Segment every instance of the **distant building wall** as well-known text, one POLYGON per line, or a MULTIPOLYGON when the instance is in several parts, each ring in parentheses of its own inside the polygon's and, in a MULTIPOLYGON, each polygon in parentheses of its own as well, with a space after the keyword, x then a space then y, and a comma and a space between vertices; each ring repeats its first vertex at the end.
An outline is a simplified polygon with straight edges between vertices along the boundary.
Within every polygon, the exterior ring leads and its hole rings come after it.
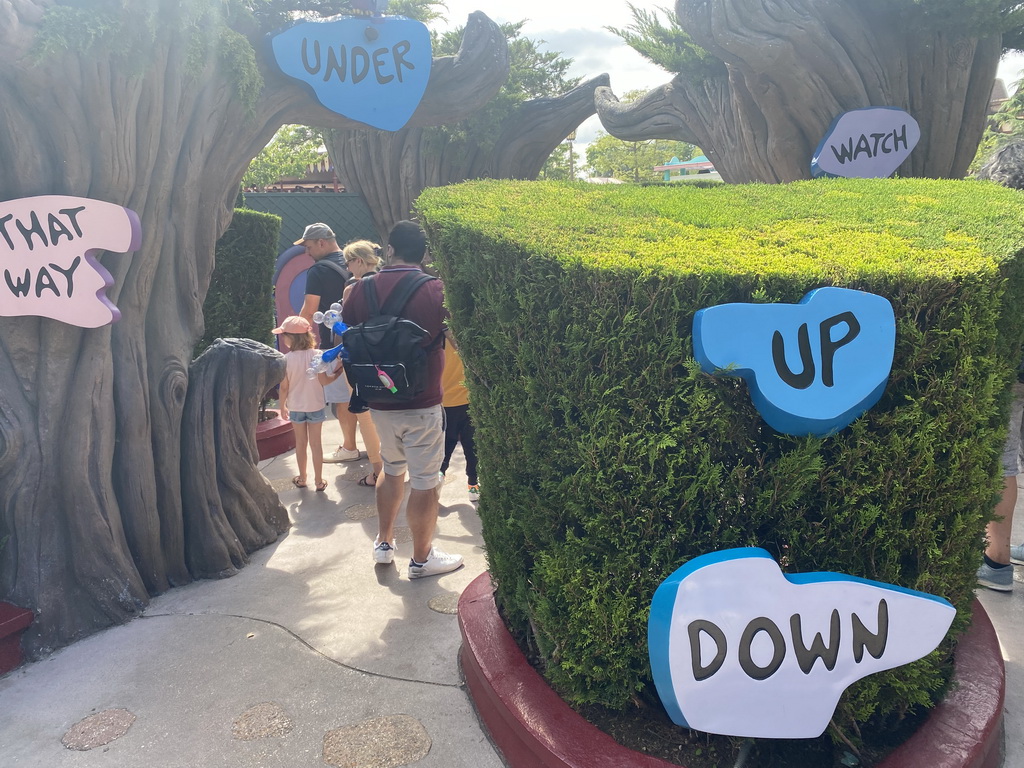
POLYGON ((340 246, 354 239, 368 239, 376 242, 378 238, 371 214, 363 198, 359 195, 348 193, 310 193, 244 193, 245 206, 254 210, 275 214, 282 218, 282 224, 278 252, 283 252, 299 238, 307 224, 321 222, 328 224, 335 232, 340 246))

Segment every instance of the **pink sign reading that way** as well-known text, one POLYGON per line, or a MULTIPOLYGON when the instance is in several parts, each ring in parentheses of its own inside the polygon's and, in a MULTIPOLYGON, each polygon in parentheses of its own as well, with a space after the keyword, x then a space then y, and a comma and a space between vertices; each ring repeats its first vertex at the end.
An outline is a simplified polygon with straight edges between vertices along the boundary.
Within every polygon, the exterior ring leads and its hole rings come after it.
POLYGON ((114 283, 111 275, 96 259, 100 250, 121 253, 137 250, 141 243, 141 225, 136 212, 115 204, 84 198, 65 196, 39 196, 0 202, 0 316, 42 316, 84 328, 95 328, 118 321, 121 314, 104 292, 114 283))

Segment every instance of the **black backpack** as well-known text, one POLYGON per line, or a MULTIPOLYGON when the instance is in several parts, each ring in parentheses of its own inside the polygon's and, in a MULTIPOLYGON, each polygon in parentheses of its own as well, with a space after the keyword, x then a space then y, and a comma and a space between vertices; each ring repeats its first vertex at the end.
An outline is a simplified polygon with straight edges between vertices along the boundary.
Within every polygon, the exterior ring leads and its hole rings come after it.
MULTIPOLYGON (((423 392, 427 383, 427 350, 434 344, 424 347, 422 343, 430 334, 415 322, 401 317, 400 313, 418 288, 429 281, 438 279, 421 272, 405 274, 396 284, 382 308, 379 304, 373 275, 361 280, 368 308, 368 319, 343 331, 342 339, 347 355, 344 366, 348 380, 355 394, 372 404, 405 402, 413 399, 423 392)), ((438 340, 443 339, 443 334, 438 334, 438 340)))

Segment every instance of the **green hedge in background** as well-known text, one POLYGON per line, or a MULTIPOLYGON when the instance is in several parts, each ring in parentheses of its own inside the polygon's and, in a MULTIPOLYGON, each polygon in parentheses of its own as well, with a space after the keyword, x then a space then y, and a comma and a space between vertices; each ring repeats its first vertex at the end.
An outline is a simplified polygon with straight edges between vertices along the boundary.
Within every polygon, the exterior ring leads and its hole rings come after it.
POLYGON ((861 680, 845 693, 833 723, 855 739, 859 723, 882 729, 941 697, 950 673, 952 646, 968 624, 983 531, 1002 486, 999 463, 1009 389, 1024 333, 1024 197, 988 182, 836 179, 780 185, 727 185, 706 189, 683 187, 610 187, 571 183, 482 181, 425 191, 416 203, 442 275, 470 386, 484 492, 480 506, 489 561, 502 611, 513 630, 541 657, 545 676, 568 701, 624 708, 634 697, 655 698, 645 643, 650 600, 661 581, 693 556, 730 547, 763 546, 787 573, 837 571, 941 595, 959 609, 948 641, 924 660, 861 680), (729 302, 797 302, 811 289, 833 285, 873 292, 892 301, 897 323, 895 359, 886 391, 878 405, 839 434, 823 439, 780 435, 762 422, 741 379, 705 376, 692 358, 691 325, 696 310, 729 302))
POLYGON ((271 330, 275 327, 273 289, 273 282, 281 220, 279 216, 246 209, 235 209, 229 228, 217 242, 214 271, 203 308, 205 328, 203 336, 193 352, 196 357, 218 338, 246 338, 272 345, 271 330))

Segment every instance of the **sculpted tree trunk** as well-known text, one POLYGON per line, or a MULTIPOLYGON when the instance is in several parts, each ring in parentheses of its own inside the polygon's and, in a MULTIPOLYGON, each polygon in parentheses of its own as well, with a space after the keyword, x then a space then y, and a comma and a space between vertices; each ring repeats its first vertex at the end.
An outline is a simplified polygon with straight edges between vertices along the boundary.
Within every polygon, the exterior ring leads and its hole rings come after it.
MULTIPOLYGON (((202 469, 182 462, 182 450, 196 450, 196 435, 183 433, 182 414, 189 386, 189 355, 203 328, 202 308, 212 272, 215 243, 229 223, 240 180, 249 162, 285 122, 349 128, 354 122, 321 108, 305 87, 278 74, 263 58, 262 34, 220 34, 198 58, 194 37, 208 30, 190 24, 196 4, 165 0, 126 6, 122 13, 149 13, 160 21, 150 46, 118 40, 109 49, 69 50, 41 58, 33 57, 45 11, 53 7, 53 0, 6 0, 0 8, 0 201, 54 193, 109 201, 138 212, 142 226, 142 247, 132 255, 106 254, 100 259, 116 283, 107 293, 123 314, 118 324, 87 330, 39 317, 2 318, 0 340, 0 543, 0 598, 37 611, 25 648, 35 656, 138 613, 151 595, 223 568, 188 545, 183 526, 183 473, 202 469), (244 97, 239 69, 246 52, 264 81, 244 97)), ((508 69, 504 36, 490 20, 478 13, 471 15, 460 55, 435 60, 428 89, 411 122, 417 126, 460 118, 486 101, 502 85, 508 69)), ((277 510, 265 496, 252 515, 272 520, 277 510)), ((257 415, 253 408, 250 423, 238 426, 253 436, 257 415)), ((219 450, 239 451, 239 442, 224 441, 219 450)))
POLYGON ((247 562, 249 553, 276 540, 289 526, 288 514, 270 485, 257 469, 258 453, 250 423, 265 393, 283 380, 286 366, 284 355, 261 343, 247 339, 218 339, 189 366, 190 383, 183 416, 182 477, 186 565, 195 578, 232 575, 247 562))
POLYGON ((393 133, 363 128, 325 131, 325 143, 339 175, 348 190, 362 195, 371 211, 382 243, 394 223, 410 217, 414 201, 425 188, 450 184, 469 179, 490 178, 535 179, 552 151, 587 118, 594 114, 594 91, 610 82, 607 75, 600 75, 557 97, 533 99, 522 103, 505 123, 499 135, 492 137, 471 133, 456 142, 432 127, 412 126, 393 133))
POLYGON ((659 138, 688 141, 701 147, 726 181, 781 182, 809 178, 811 157, 834 119, 846 111, 872 106, 891 106, 907 110, 920 124, 922 140, 897 172, 903 176, 962 178, 979 144, 1001 49, 1000 35, 973 37, 931 30, 920 24, 910 24, 889 5, 848 0, 780 0, 769 5, 756 0, 677 0, 675 8, 681 25, 696 43, 721 63, 703 78, 682 74, 630 105, 621 104, 608 89, 599 89, 596 99, 600 120, 611 134, 626 141, 659 138))

